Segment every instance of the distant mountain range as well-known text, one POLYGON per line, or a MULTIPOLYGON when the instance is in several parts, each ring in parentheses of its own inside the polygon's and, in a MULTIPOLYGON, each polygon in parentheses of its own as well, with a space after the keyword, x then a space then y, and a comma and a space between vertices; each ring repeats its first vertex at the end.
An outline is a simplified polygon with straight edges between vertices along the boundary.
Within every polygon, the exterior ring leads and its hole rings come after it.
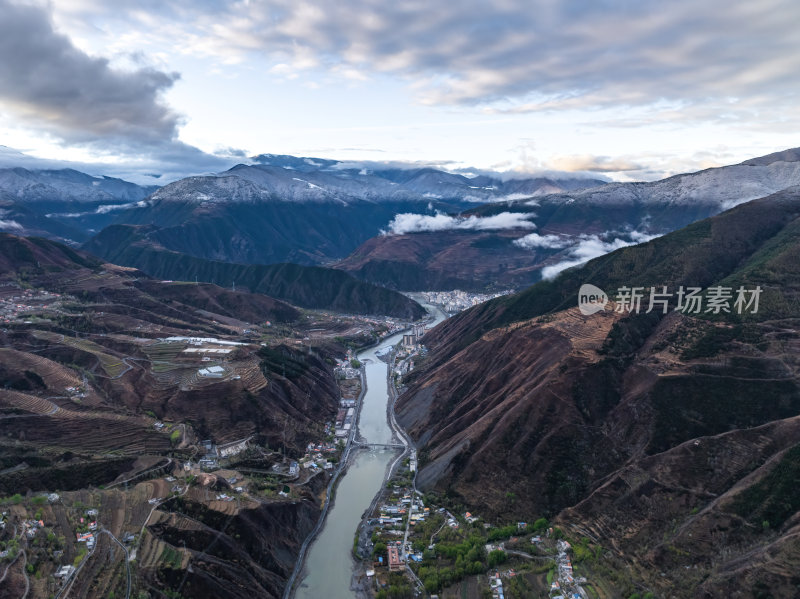
POLYGON ((24 168, 1 168, 0 173, 0 231, 80 241, 87 239, 93 231, 98 230, 111 223, 117 210, 124 206, 138 202, 156 190, 157 186, 141 186, 116 178, 89 175, 72 169, 50 170, 31 170, 24 168))
MULTIPOLYGON (((587 537, 602 544, 606 564, 613 563, 614 579, 607 582, 615 589, 649 588, 664 596, 717 596, 745 589, 756 597, 756 580, 776 596, 793 596, 798 582, 792 563, 797 554, 800 502, 790 483, 800 471, 800 373, 796 357, 800 342, 800 186, 763 197, 640 245, 622 248, 535 285, 521 293, 493 300, 448 319, 423 338, 430 352, 405 381, 408 387, 397 403, 397 418, 418 444, 420 458, 417 482, 424 490, 437 492, 485 517, 510 521, 546 515, 576 538, 587 537), (685 314, 676 310, 679 286, 762 289, 758 311, 685 314), (644 287, 646 294, 640 313, 623 311, 614 303, 599 313, 584 316, 578 309, 578 291, 583 283, 595 284, 614 300, 620 287, 644 287), (647 314, 650 287, 673 293, 667 315, 659 307, 647 314)), ((593 569, 592 578, 605 580, 602 571, 593 569)))
POLYGON ((539 280, 543 274, 554 273, 565 266, 578 263, 616 248, 677 229, 741 203, 768 195, 800 183, 800 149, 793 149, 734 165, 675 176, 651 183, 610 183, 603 186, 571 192, 546 195, 532 199, 488 203, 469 209, 448 223, 437 222, 420 214, 416 219, 406 218, 417 227, 409 233, 400 222, 395 233, 371 238, 336 266, 362 279, 403 290, 450 289, 455 287, 477 291, 492 287, 525 287, 539 280), (498 226, 490 226, 489 218, 505 217, 498 226), (525 219, 526 228, 517 226, 525 219))
MULTIPOLYGON (((34 171, 18 168, 0 170, 0 230, 67 240, 76 245, 110 224, 156 225, 146 233, 150 241, 160 248, 206 260, 244 264, 275 264, 332 265, 364 281, 398 290, 522 288, 594 256, 674 230, 744 202, 800 184, 800 149, 791 149, 734 165, 681 175, 650 183, 608 183, 591 179, 549 178, 507 179, 482 175, 471 177, 429 168, 399 168, 322 159, 263 154, 219 174, 188 177, 160 188, 142 187, 116 179, 90 176, 76 171, 34 171)), ((106 236, 102 244, 105 256, 116 255, 112 237, 106 236)))
POLYGON ((583 178, 532 178, 507 181, 484 176, 471 178, 430 168, 353 168, 340 161, 263 154, 254 158, 255 165, 238 165, 220 174, 189 177, 161 187, 144 187, 116 179, 92 176, 72 170, 33 170, 10 168, 0 170, 0 230, 23 234, 33 234, 79 243, 109 224, 155 224, 164 229, 161 242, 170 249, 209 259, 254 263, 295 262, 305 264, 318 264, 344 258, 361 243, 378 234, 399 212, 458 212, 477 202, 524 197, 603 184, 603 181, 583 178))
POLYGON ((307 158, 263 155, 255 158, 262 163, 250 166, 240 165, 218 175, 191 177, 164 186, 143 202, 119 214, 115 223, 156 224, 162 228, 157 240, 166 248, 207 259, 248 263, 271 263, 288 261, 303 264, 322 264, 346 257, 360 244, 377 235, 398 214, 409 212, 458 212, 475 203, 511 197, 529 197, 546 190, 574 188, 580 185, 598 185, 602 181, 531 179, 505 182, 485 177, 469 178, 428 168, 378 171, 345 168, 344 163, 307 158))

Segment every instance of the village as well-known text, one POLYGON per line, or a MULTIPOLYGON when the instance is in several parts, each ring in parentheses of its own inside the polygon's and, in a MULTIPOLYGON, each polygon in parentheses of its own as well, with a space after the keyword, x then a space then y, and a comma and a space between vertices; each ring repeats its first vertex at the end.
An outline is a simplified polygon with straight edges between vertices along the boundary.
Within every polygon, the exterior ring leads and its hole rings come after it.
MULTIPOLYGON (((198 439, 189 426, 148 413, 142 416, 157 434, 167 436, 173 448, 172 457, 140 457, 132 471, 102 487, 76 492, 14 494, 0 500, 0 577, 18 580, 28 588, 36 587, 36 596, 67 596, 82 570, 81 581, 111 554, 128 572, 136 559, 156 566, 166 560, 175 567, 191 555, 147 536, 147 526, 173 507, 177 499, 186 497, 226 514, 265 503, 294 502, 325 487, 338 466, 347 442, 352 440, 353 425, 362 386, 360 369, 354 360, 346 359, 333 364, 341 393, 336 417, 320 426, 319 438, 308 442, 301 456, 282 446, 272 448, 256 443, 252 435, 232 440, 198 439), (124 514, 109 507, 130 504, 124 514)), ((153 374, 168 383, 194 387, 212 385, 222 379, 255 385, 267 383, 246 350, 259 344, 204 337, 183 337, 171 336, 146 341, 141 345, 153 364, 153 374)), ((75 382, 64 388, 63 399, 79 404, 86 398, 87 385, 75 382)), ((53 403, 52 410, 67 411, 53 403)))
POLYGON ((19 318, 24 318, 34 313, 45 311, 56 312, 64 302, 72 299, 71 297, 43 290, 36 290, 24 289, 17 285, 8 283, 0 289, 0 322, 7 324, 19 318))
POLYGON ((443 310, 449 314, 454 314, 498 297, 511 293, 510 289, 491 294, 472 293, 460 290, 454 290, 452 291, 433 291, 421 292, 419 295, 428 303, 438 306, 443 310))

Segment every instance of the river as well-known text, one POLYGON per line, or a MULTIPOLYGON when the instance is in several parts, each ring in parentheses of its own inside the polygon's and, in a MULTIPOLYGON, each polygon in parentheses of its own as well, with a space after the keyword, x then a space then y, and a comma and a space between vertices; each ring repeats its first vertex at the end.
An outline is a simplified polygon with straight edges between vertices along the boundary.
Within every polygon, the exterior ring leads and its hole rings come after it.
MULTIPOLYGON (((361 521, 362 515, 384 483, 387 466, 398 454, 396 450, 359 450, 351 460, 350 465, 338 484, 333 504, 327 515, 324 527, 309 549, 302 577, 294 595, 295 599, 351 599, 356 596, 350 589, 353 566, 352 552, 354 536, 361 521)), ((387 406, 389 398, 387 382, 387 365, 377 357, 402 340, 402 333, 388 338, 377 346, 358 353, 358 359, 365 365, 367 391, 362 404, 358 425, 360 435, 370 443, 384 443, 392 440, 392 431, 387 420, 387 406)), ((427 309, 435 315, 434 325, 444 320, 445 315, 436 307, 420 302, 427 309)))

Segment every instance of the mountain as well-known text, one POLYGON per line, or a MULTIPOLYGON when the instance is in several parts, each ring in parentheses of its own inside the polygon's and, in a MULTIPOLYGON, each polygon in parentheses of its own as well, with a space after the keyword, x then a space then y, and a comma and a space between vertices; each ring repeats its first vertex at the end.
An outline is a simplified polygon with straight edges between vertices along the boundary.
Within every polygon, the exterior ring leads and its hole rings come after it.
POLYGON ((492 300, 445 321, 423 338, 429 352, 405 380, 407 388, 397 402, 397 418, 417 442, 419 453, 418 485, 488 518, 514 521, 546 516, 576 539, 587 537, 603 546, 603 556, 586 565, 594 579, 625 596, 645 588, 660 596, 724 596, 735 589, 742 597, 755 597, 767 587, 775 596, 791 596, 796 590, 797 537, 800 532, 800 504, 790 486, 800 463, 800 366, 796 358, 800 342, 800 188, 796 187, 741 205, 644 244, 623 248, 566 271, 521 293, 492 300), (674 310, 677 298, 673 295, 668 313, 646 310, 650 287, 663 288, 674 294, 683 286, 702 287, 707 307, 712 287, 762 289, 758 312, 685 313, 674 310), (585 282, 601 288, 613 299, 606 310, 586 316, 577 307, 579 289, 585 282), (617 290, 624 286, 645 288, 642 313, 618 311, 617 290))
POLYGON ((394 289, 414 291, 463 289, 469 291, 481 291, 489 289, 504 289, 524 287, 540 278, 541 262, 560 251, 545 249, 533 250, 513 244, 524 232, 512 229, 495 231, 472 231, 448 230, 425 233, 377 236, 365 242, 345 259, 333 265, 359 279, 394 289))
POLYGON ((137 268, 157 278, 190 281, 197 280, 216 283, 226 287, 232 286, 271 296, 302 307, 332 310, 354 314, 369 314, 393 316, 414 320, 423 316, 425 312, 417 303, 396 292, 360 281, 341 271, 322 267, 301 266, 295 264, 247 265, 200 259, 166 249, 160 244, 164 231, 154 226, 115 225, 107 228, 83 246, 85 250, 112 262, 137 268))
POLYGON ((257 164, 236 166, 220 174, 187 178, 162 187, 145 201, 117 215, 116 224, 156 224, 163 229, 157 239, 166 248, 202 258, 233 262, 266 264, 286 261, 303 264, 323 264, 345 257, 360 244, 375 236, 398 214, 408 212, 458 212, 474 203, 502 198, 535 195, 538 191, 571 188, 580 185, 597 185, 601 181, 565 180, 563 188, 556 181, 540 179, 506 182, 481 176, 478 180, 433 169, 369 170, 365 168, 348 168, 346 163, 328 160, 282 156, 262 155, 254 158, 257 164))
MULTIPOLYGON (((740 164, 675 176, 651 183, 609 183, 600 187, 540 196, 534 199, 497 202, 476 206, 462 213, 462 219, 485 219, 502 215, 524 215, 537 229, 505 226, 452 230, 437 228, 408 231, 402 227, 367 241, 335 266, 361 279, 406 290, 445 289, 456 287, 474 291, 500 286, 515 288, 525 287, 539 280, 543 268, 552 267, 556 270, 644 238, 672 231, 741 203, 771 194, 800 183, 800 150, 794 149, 747 161, 740 164)), ((453 220, 452 229, 459 226, 458 220, 453 220)))
POLYGON ((14 168, 0 168, 0 230, 24 234, 35 234, 76 241, 87 240, 89 230, 102 227, 111 222, 114 211, 136 203, 155 191, 156 186, 141 186, 116 178, 90 175, 71 169, 45 170, 33 170, 18 167, 14 168))
POLYGON ((72 169, 30 169, 18 167, 0 168, 0 230, 81 243, 108 224, 157 224, 165 229, 164 242, 170 249, 209 259, 255 263, 292 262, 315 265, 346 257, 356 246, 377 234, 396 214, 411 211, 459 211, 476 202, 527 196, 602 184, 600 180, 535 178, 506 181, 485 176, 469 177, 428 168, 368 168, 334 160, 263 154, 253 158, 254 165, 239 165, 219 174, 189 177, 162 187, 138 185, 110 177, 89 175, 72 169))
MULTIPOLYGON (((373 198, 384 198, 395 194, 413 198, 421 196, 430 199, 475 202, 499 201, 516 197, 530 197, 551 193, 581 189, 605 185, 606 180, 581 177, 570 177, 565 173, 553 177, 519 175, 515 178, 502 178, 496 175, 468 175, 451 173, 430 167, 391 166, 380 163, 362 163, 312 158, 300 158, 283 155, 262 154, 252 158, 257 166, 307 173, 324 179, 307 181, 313 185, 325 189, 324 185, 331 189, 341 189, 342 194, 359 197, 367 197, 369 188, 383 191, 371 192, 373 198)), ((301 183, 305 180, 293 179, 301 183)))

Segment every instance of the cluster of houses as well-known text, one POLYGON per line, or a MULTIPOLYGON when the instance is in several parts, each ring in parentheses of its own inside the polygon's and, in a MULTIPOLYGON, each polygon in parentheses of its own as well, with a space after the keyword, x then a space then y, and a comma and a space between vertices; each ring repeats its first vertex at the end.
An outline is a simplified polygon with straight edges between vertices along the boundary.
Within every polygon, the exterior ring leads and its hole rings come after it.
POLYGON ((330 442, 312 443, 307 444, 306 452, 299 462, 299 466, 306 469, 310 469, 316 471, 322 469, 331 471, 334 467, 334 463, 328 459, 336 452, 338 448, 335 444, 330 442))
POLYGON ((425 328, 423 324, 415 324, 408 333, 403 334, 401 345, 402 349, 411 350, 416 349, 421 339, 425 332, 425 328))
POLYGON ((53 303, 62 301, 61 295, 42 290, 19 290, 19 292, 12 296, 0 297, 0 320, 7 323, 16 318, 21 314, 27 313, 34 310, 47 309, 53 309, 57 307, 53 303))
POLYGON ((207 470, 218 469, 218 451, 217 447, 212 440, 203 440, 199 443, 201 448, 205 449, 205 455, 198 460, 198 465, 203 469, 207 470))
POLYGON ((449 313, 456 313, 494 298, 510 293, 510 291, 505 291, 493 294, 485 294, 471 293, 459 290, 445 291, 423 292, 422 294, 427 302, 441 306, 443 310, 449 313))
MULTIPOLYGON (((340 439, 344 439, 349 436, 355 416, 355 411, 357 402, 356 391, 360 387, 351 385, 345 386, 340 385, 340 389, 342 393, 336 418, 334 425, 335 436, 340 439)), ((361 375, 359 368, 352 368, 350 360, 343 360, 338 363, 335 371, 338 379, 359 379, 361 375)))
POLYGON ((25 535, 30 539, 34 538, 38 530, 44 527, 44 522, 40 520, 29 519, 22 522, 22 527, 25 535))
POLYGON ((552 599, 582 599, 585 595, 585 591, 581 588, 580 584, 586 582, 586 578, 581 577, 575 580, 573 568, 569 554, 571 550, 571 546, 566 540, 558 540, 557 545, 558 554, 556 559, 557 569, 557 580, 552 581, 550 592, 552 599))
POLYGON ((340 407, 337 414, 335 427, 335 436, 338 438, 345 438, 350 434, 355 416, 355 407, 345 407, 340 405, 340 407))
POLYGON ((493 574, 495 575, 490 575, 489 580, 493 599, 504 599, 505 596, 501 577, 498 571, 493 574))
POLYGON ((403 517, 407 515, 410 525, 412 526, 419 522, 423 521, 430 516, 430 508, 425 507, 421 498, 413 496, 407 492, 400 496, 401 491, 397 489, 392 492, 398 497, 397 502, 382 505, 380 508, 380 515, 377 523, 386 529, 393 529, 402 528, 403 517))

